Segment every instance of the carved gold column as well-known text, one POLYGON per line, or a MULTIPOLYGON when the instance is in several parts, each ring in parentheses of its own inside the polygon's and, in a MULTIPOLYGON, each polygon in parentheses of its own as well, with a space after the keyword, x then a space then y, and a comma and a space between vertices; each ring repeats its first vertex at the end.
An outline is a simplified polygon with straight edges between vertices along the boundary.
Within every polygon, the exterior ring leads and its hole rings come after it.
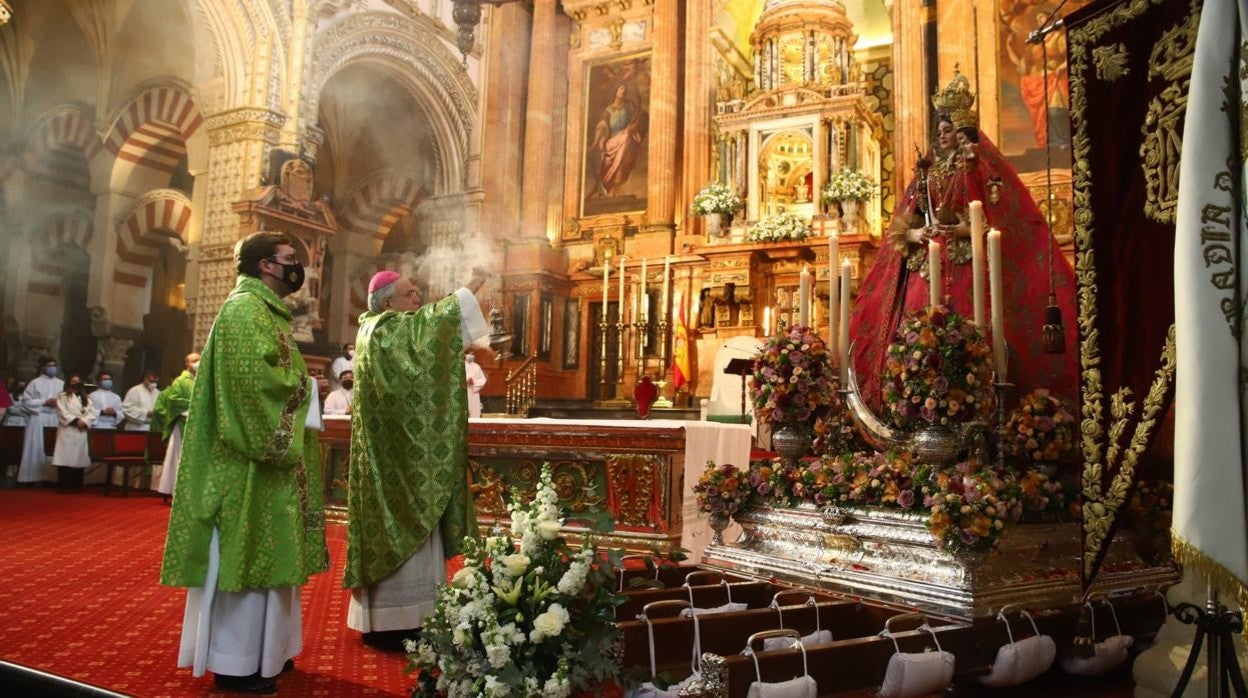
MULTIPOLYGON (((708 3, 694 2, 685 5, 684 120, 683 136, 684 146, 682 154, 683 196, 680 202, 681 210, 686 210, 701 187, 713 178, 711 168, 711 100, 714 88, 714 76, 712 68, 712 46, 706 38, 709 34, 711 13, 708 3)), ((699 235, 703 233, 701 217, 690 217, 685 215, 684 235, 699 235)))
MULTIPOLYGON (((679 79, 680 53, 679 11, 681 3, 676 0, 654 0, 651 66, 649 146, 648 152, 649 174, 647 192, 647 225, 652 230, 671 230, 674 226, 678 164, 677 159, 679 79)), ((708 43, 704 37, 699 43, 708 43)))
POLYGON ((529 64, 529 42, 514 40, 532 29, 532 17, 527 10, 518 5, 505 5, 491 10, 485 60, 486 66, 485 104, 481 115, 483 146, 482 182, 486 194, 483 227, 495 240, 511 239, 518 235, 517 223, 521 216, 522 177, 524 157, 525 84, 516 78, 515 67, 529 64))
POLYGON ((550 192, 558 185, 551 181, 556 123, 556 118, 565 112, 557 107, 556 82, 566 74, 566 61, 558 41, 557 0, 535 0, 528 74, 528 95, 524 134, 523 189, 519 237, 523 239, 542 239, 546 238, 549 215, 550 192))
POLYGON ((194 338, 193 347, 202 347, 221 304, 233 287, 236 275, 232 259, 234 244, 240 237, 239 217, 231 208, 244 192, 258 186, 270 150, 278 143, 285 118, 282 114, 263 108, 241 108, 212 115, 205 122, 209 137, 209 178, 202 241, 195 255, 198 271, 194 289, 188 283, 187 300, 194 338))

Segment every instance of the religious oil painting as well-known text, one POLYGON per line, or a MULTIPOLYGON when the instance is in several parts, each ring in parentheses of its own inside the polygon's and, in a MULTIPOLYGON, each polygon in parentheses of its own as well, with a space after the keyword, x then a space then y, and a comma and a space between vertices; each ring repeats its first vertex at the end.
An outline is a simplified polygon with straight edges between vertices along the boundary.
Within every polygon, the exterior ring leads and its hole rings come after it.
POLYGON ((586 79, 583 172, 581 194, 581 216, 645 211, 648 165, 648 140, 651 67, 650 54, 636 54, 628 57, 588 65, 586 79))
POLYGON ((1029 33, 1049 25, 1059 7, 1062 17, 1088 4, 1091 0, 1069 0, 1063 4, 1060 0, 999 0, 1000 30, 1000 150, 1020 173, 1044 170, 1046 163, 1046 140, 1050 147, 1053 167, 1070 167, 1070 97, 1065 29, 1060 28, 1046 35, 1043 43, 1027 43, 1029 33))

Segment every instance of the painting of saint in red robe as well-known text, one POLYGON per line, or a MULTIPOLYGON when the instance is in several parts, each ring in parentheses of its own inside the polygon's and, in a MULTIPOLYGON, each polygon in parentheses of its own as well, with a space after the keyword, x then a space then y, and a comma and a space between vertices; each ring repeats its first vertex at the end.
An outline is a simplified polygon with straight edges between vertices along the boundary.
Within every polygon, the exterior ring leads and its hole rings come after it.
POLYGON ((649 56, 629 58, 591 66, 588 71, 585 134, 585 151, 582 193, 582 215, 588 216, 602 214, 644 211, 646 207, 650 66, 649 56))

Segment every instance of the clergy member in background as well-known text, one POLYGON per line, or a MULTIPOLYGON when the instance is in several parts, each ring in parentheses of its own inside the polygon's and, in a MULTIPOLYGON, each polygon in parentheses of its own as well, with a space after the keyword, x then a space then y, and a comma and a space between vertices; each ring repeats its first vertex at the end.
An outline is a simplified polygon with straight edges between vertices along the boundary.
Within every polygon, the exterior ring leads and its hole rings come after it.
POLYGON ((433 613, 436 587, 445 580, 446 559, 460 552, 464 536, 477 534, 467 473, 467 395, 463 356, 464 345, 489 333, 474 294, 486 280, 484 272, 476 269, 468 286, 441 300, 422 306, 419 291, 410 280, 392 271, 378 272, 369 283, 368 311, 360 316, 354 377, 356 386, 350 453, 348 500, 348 538, 344 586, 353 590, 346 625, 363 633, 366 645, 401 651, 403 639, 417 636, 425 617, 433 613))
POLYGON ((84 393, 84 386, 81 377, 75 374, 70 376, 62 393, 57 399, 56 408, 59 423, 52 463, 57 469, 58 489, 63 492, 76 492, 82 489, 85 470, 91 463, 88 445, 88 430, 96 419, 96 406, 84 393))
POLYGON ((156 400, 159 394, 157 374, 153 371, 147 371, 142 382, 128 390, 123 401, 123 412, 125 416, 124 429, 128 431, 150 431, 156 400))
POLYGON ((163 439, 166 443, 165 456, 160 479, 156 488, 167 503, 174 491, 182 442, 182 424, 189 408, 195 377, 200 359, 199 353, 190 353, 184 359, 184 370, 170 385, 166 390, 160 392, 155 403, 152 427, 161 430, 163 439))
POLYGON ((353 370, 355 354, 355 347, 354 343, 347 343, 343 345, 342 354, 338 356, 332 361, 329 374, 330 378, 330 386, 331 392, 341 387, 341 373, 353 370))
POLYGON ((178 666, 192 666, 195 677, 212 670, 218 688, 249 693, 275 692, 278 674, 294 666, 292 658, 302 650, 300 587, 328 566, 317 436, 306 427, 314 384, 290 331, 291 313, 281 298, 301 289, 305 274, 287 235, 261 230, 239 241, 234 249, 239 281, 222 306, 207 339, 192 394, 163 559, 161 584, 188 587, 178 666))
POLYGON ((339 375, 340 387, 331 392, 326 399, 324 413, 326 415, 349 415, 352 411, 352 407, 354 380, 354 372, 348 368, 339 375))
POLYGON ((14 379, 10 379, 4 390, 10 401, 10 407, 4 414, 0 425, 8 427, 25 427, 28 415, 21 405, 21 397, 26 387, 26 382, 14 379))
POLYGON ((100 371, 97 376, 97 388, 88 395, 97 412, 97 417, 93 427, 99 429, 116 429, 123 417, 121 397, 113 391, 114 383, 111 373, 107 371, 100 371))
POLYGON ((482 404, 480 393, 486 382, 486 376, 483 370, 476 361, 474 352, 469 351, 464 354, 469 418, 480 418, 482 413, 482 404))
POLYGON ((28 383, 21 397, 21 405, 28 417, 24 434, 23 451, 18 474, 18 483, 35 483, 49 478, 50 474, 47 470, 49 460, 45 449, 44 428, 55 428, 60 423, 56 408, 57 401, 64 389, 64 383, 58 376, 57 362, 48 356, 40 359, 40 375, 28 383))

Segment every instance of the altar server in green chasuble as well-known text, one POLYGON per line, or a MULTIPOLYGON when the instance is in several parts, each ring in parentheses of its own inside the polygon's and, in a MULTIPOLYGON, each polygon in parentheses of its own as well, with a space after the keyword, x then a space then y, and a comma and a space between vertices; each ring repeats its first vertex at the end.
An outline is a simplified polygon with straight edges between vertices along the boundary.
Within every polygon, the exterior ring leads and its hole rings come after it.
POLYGON ((433 613, 436 586, 445 580, 445 559, 459 553, 464 536, 477 534, 467 472, 467 392, 463 358, 463 346, 487 335, 488 329, 474 295, 485 280, 484 273, 476 269, 471 283, 445 298, 422 307, 419 291, 410 280, 392 271, 377 272, 369 286, 369 311, 361 315, 356 344, 348 500, 348 539, 344 586, 353 590, 346 624, 363 633, 366 644, 389 649, 401 649, 401 639, 415 636, 425 617, 433 613))
POLYGON ((182 429, 184 418, 189 409, 194 380, 200 359, 199 353, 187 354, 184 360, 184 371, 158 396, 155 404, 152 424, 153 428, 161 431, 163 439, 166 443, 165 457, 157 490, 165 496, 167 503, 174 490, 182 444, 182 429))
POLYGON ((161 572, 162 584, 188 587, 178 666, 192 666, 195 677, 212 670, 218 688, 250 693, 275 692, 277 676, 290 666, 302 647, 300 589, 310 575, 327 569, 322 487, 317 438, 308 415, 316 386, 290 333, 291 314, 281 298, 301 288, 305 273, 286 234, 260 231, 242 239, 234 249, 239 281, 219 311, 203 351, 191 396, 161 572))

